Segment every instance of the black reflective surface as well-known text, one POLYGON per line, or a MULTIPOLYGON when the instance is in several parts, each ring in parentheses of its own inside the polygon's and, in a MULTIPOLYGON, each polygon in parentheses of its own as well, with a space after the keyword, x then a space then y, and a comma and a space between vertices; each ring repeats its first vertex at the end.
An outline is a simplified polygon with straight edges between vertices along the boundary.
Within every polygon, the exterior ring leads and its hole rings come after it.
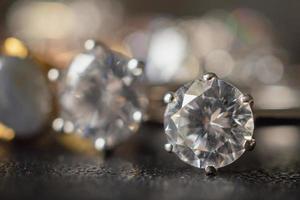
POLYGON ((61 136, 45 136, 41 141, 13 144, 1 143, 0 150, 0 199, 283 199, 298 199, 300 178, 300 161, 299 157, 300 145, 300 128, 293 125, 257 127, 255 134, 257 141, 256 149, 252 152, 247 152, 235 163, 219 170, 217 177, 206 177, 201 170, 189 166, 180 161, 175 155, 166 153, 163 149, 165 138, 160 124, 145 124, 139 134, 135 135, 132 139, 118 148, 105 158, 93 152, 83 150, 79 151, 72 139, 67 142, 63 141, 61 136))

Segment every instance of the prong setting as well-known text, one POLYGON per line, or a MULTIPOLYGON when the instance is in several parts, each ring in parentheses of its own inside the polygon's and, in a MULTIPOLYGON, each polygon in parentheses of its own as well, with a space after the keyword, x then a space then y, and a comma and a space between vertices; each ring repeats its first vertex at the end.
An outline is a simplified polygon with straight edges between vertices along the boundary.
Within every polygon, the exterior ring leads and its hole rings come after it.
POLYGON ((92 39, 89 39, 85 41, 84 46, 85 50, 89 51, 95 48, 97 44, 97 42, 96 41, 92 39))
POLYGON ((256 144, 256 140, 254 139, 249 139, 251 140, 247 140, 245 143, 244 147, 246 151, 251 151, 255 148, 256 144))
POLYGON ((65 121, 64 119, 60 118, 56 118, 52 123, 52 129, 57 132, 59 132, 69 134, 73 133, 74 129, 75 128, 73 123, 70 121, 65 121))
POLYGON ((209 166, 205 167, 205 174, 208 176, 215 176, 217 172, 217 169, 213 166, 209 166))
POLYGON ((248 104, 252 107, 254 103, 254 100, 252 96, 248 94, 244 94, 246 95, 243 95, 239 97, 241 103, 248 104))
POLYGON ((174 99, 174 93, 172 92, 168 92, 164 95, 163 100, 165 104, 171 103, 174 99))
POLYGON ((209 72, 210 73, 205 73, 202 77, 203 80, 205 81, 209 81, 215 78, 218 78, 216 74, 209 72))
POLYGON ((132 115, 132 119, 133 117, 134 121, 138 123, 142 121, 143 119, 143 113, 140 111, 139 110, 135 111, 132 115))
POLYGON ((77 55, 72 62, 67 73, 62 73, 63 84, 67 87, 61 88, 60 93, 58 97, 59 113, 64 119, 63 132, 72 134, 92 140, 90 144, 100 151, 106 147, 110 150, 127 139, 131 135, 135 134, 139 128, 144 118, 143 116, 148 100, 143 91, 144 87, 141 87, 142 77, 136 77, 142 74, 142 63, 135 59, 131 59, 119 53, 112 50, 103 43, 93 40, 87 40, 84 45, 85 50, 77 55), (106 108, 99 107, 99 102, 105 103, 106 108), (87 116, 91 120, 84 120, 87 116), (78 101, 79 97, 83 101, 78 101), (101 95, 108 93, 110 95, 101 95), (102 119, 105 115, 105 120, 102 119), (102 124, 98 126, 95 124, 102 124))
POLYGON ((141 76, 143 73, 145 64, 141 61, 138 60, 134 58, 132 59, 131 59, 128 61, 127 68, 132 74, 132 75, 137 76, 141 76))
POLYGON ((75 129, 75 127, 73 123, 74 122, 69 121, 65 121, 64 124, 63 129, 64 133, 69 134, 73 133, 75 129))
MULTIPOLYGON (((177 142, 179 137, 184 140, 190 140, 190 133, 194 132, 194 126, 202 130, 194 134, 197 139, 191 143, 193 145, 198 145, 199 142, 212 153, 219 156, 208 156, 202 153, 202 148, 190 148, 190 143, 184 144, 180 143, 180 147, 173 151, 181 160, 195 167, 205 169, 208 175, 214 174, 216 170, 229 164, 238 159, 245 151, 245 141, 252 138, 254 131, 254 118, 251 106, 246 103, 251 103, 251 98, 239 98, 245 95, 237 88, 231 84, 208 73, 203 79, 199 78, 181 87, 174 93, 176 104, 172 102, 166 109, 164 117, 164 122, 165 132, 167 136, 168 143, 174 144, 174 141, 177 142), (206 128, 211 124, 211 120, 193 120, 203 116, 204 112, 210 119, 219 119, 212 122, 226 133, 221 135, 215 133, 215 129, 206 128), (231 133, 238 129, 242 137, 235 138, 231 133), (185 156, 187 147, 196 156, 185 156), (221 142, 225 139, 231 144, 239 148, 231 148, 226 143, 221 142), (242 117, 244 123, 238 123, 242 117), (186 125, 193 123, 192 128, 186 125), (244 99, 245 104, 239 100, 244 99), (218 109, 218 114, 214 111, 218 109), (226 116, 226 120, 221 119, 226 116), (193 99, 189 100, 190 95, 193 99), (206 82, 205 80, 211 80, 206 82), (220 157, 223 159, 218 159, 220 157)), ((246 147, 250 150, 251 148, 246 147)), ((169 98, 164 99, 169 100, 169 98)))
POLYGON ((55 118, 57 119, 53 120, 52 125, 52 129, 57 132, 63 132, 64 124, 64 120, 61 118, 55 118))
POLYGON ((168 143, 164 145, 164 149, 169 153, 171 153, 173 150, 173 145, 168 143))
POLYGON ((60 76, 60 73, 58 69, 53 68, 49 70, 47 74, 47 76, 49 81, 54 82, 58 80, 60 76))
POLYGON ((106 142, 105 139, 101 138, 97 138, 95 141, 94 145, 95 149, 101 152, 101 151, 105 151, 107 148, 106 142))

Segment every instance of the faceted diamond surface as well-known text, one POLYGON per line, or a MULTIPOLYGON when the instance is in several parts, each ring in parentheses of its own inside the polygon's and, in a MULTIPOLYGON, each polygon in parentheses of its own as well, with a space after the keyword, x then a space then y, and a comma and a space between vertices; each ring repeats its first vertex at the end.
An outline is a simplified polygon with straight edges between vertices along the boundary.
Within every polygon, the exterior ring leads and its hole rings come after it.
POLYGON ((37 65, 33 62, 27 59, 22 59, 14 57, 4 56, 0 56, 0 122, 14 130, 17 138, 23 138, 30 137, 39 132, 47 123, 52 109, 52 97, 45 77, 37 65))
POLYGON ((193 166, 200 168, 204 168, 207 166, 212 166, 219 168, 228 165, 240 157, 245 152, 244 145, 247 140, 252 138, 254 127, 253 113, 249 104, 241 102, 239 98, 242 94, 237 88, 226 82, 216 78, 209 81, 205 81, 198 79, 187 84, 177 90, 174 100, 168 104, 165 114, 164 124, 168 142, 173 145, 173 152, 177 154, 181 160, 193 166))
POLYGON ((65 122, 72 123, 76 134, 90 138, 95 141, 99 138, 106 143, 106 147, 110 148, 124 140, 135 132, 138 128, 141 120, 143 109, 141 101, 144 97, 138 93, 139 89, 139 78, 131 71, 134 66, 128 67, 129 60, 123 56, 109 50, 97 44, 95 48, 85 53, 79 54, 74 60, 65 74, 61 82, 59 94, 61 110, 61 117, 65 122))

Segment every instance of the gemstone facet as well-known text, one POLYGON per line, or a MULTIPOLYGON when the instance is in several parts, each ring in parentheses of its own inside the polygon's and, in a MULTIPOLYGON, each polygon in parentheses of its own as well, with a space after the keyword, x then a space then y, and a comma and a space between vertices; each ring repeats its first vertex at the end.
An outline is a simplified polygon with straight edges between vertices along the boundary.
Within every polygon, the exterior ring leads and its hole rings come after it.
POLYGON ((43 128, 49 120, 52 109, 52 96, 45 77, 37 65, 33 62, 27 59, 22 59, 14 57, 2 56, 0 58, 0 122, 14 130, 16 138, 25 138, 33 136, 43 128))
POLYGON ((59 89, 60 116, 66 124, 66 122, 73 124, 73 132, 82 136, 90 138, 94 142, 96 149, 111 148, 123 141, 136 132, 140 124, 142 117, 144 105, 143 103, 144 97, 140 91, 139 93, 140 86, 139 82, 141 78, 140 74, 136 74, 137 69, 141 70, 138 62, 133 61, 124 56, 110 50, 99 44, 97 44, 84 53, 79 54, 73 61, 68 70, 63 76, 59 89))
POLYGON ((185 85, 177 90, 174 94, 173 99, 168 105, 165 114, 164 125, 168 143, 172 145, 172 150, 180 159, 189 164, 198 168, 214 167, 217 168, 223 167, 237 160, 245 151, 245 143, 252 139, 254 128, 254 122, 253 115, 250 103, 241 101, 243 94, 234 86, 216 77, 207 80, 197 79, 185 85))

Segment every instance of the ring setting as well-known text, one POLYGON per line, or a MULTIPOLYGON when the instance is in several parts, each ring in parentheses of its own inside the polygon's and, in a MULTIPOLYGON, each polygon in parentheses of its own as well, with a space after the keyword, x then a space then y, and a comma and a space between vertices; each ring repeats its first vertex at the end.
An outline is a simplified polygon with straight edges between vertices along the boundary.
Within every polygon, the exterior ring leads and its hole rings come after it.
POLYGON ((58 98, 60 110, 59 117, 53 121, 52 127, 57 131, 67 133, 73 133, 91 140, 94 144, 95 149, 100 151, 113 149, 115 146, 124 141, 137 131, 144 118, 144 111, 146 104, 143 93, 143 89, 140 84, 143 73, 143 64, 135 59, 131 59, 111 50, 105 46, 92 40, 88 40, 85 44, 86 51, 76 56, 67 71, 63 73, 58 84, 58 98))
POLYGON ((168 142, 165 146, 165 151, 174 153, 184 162, 195 167, 204 169, 207 175, 215 174, 217 169, 228 165, 237 160, 245 151, 252 150, 256 144, 253 138, 254 126, 254 118, 252 109, 253 99, 250 95, 243 94, 239 89, 229 83, 220 79, 214 73, 208 73, 199 78, 179 88, 175 93, 171 92, 167 93, 164 97, 164 101, 167 105, 164 117, 164 127, 168 142))

